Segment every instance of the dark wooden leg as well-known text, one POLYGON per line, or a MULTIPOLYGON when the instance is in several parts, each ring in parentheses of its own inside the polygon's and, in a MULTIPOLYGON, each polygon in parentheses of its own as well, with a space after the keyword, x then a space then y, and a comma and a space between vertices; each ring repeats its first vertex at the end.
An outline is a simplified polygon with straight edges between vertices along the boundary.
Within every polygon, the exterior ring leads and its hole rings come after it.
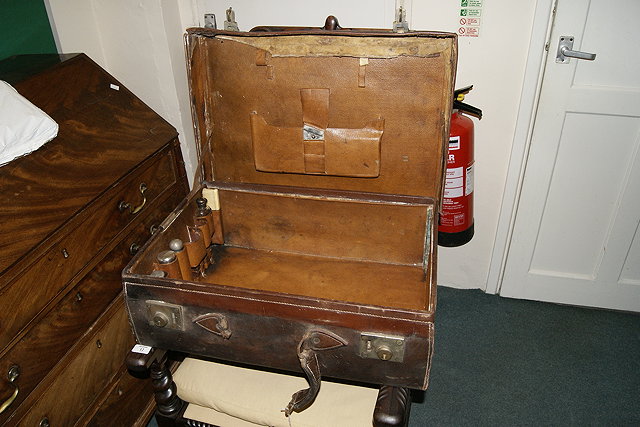
POLYGON ((156 413, 156 418, 159 427, 173 427, 178 425, 178 419, 182 417, 186 404, 177 395, 176 387, 167 364, 166 350, 151 348, 148 352, 144 353, 137 351, 135 347, 128 355, 126 359, 126 363, 129 370, 136 373, 140 373, 149 370, 153 388, 157 408, 156 413))
POLYGON ((407 426, 408 422, 411 402, 409 389, 405 388, 388 386, 382 386, 379 392, 373 416, 373 425, 376 427, 392 427, 407 426))
POLYGON ((156 413, 156 418, 159 427, 167 427, 176 425, 177 418, 181 416, 184 403, 177 395, 177 390, 170 371, 166 362, 166 356, 151 364, 150 373, 157 408, 156 413))

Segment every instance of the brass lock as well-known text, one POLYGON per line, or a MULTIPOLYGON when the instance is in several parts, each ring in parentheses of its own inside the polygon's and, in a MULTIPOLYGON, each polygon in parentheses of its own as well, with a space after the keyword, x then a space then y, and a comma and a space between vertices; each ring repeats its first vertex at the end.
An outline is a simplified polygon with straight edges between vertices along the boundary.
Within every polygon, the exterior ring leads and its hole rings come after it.
POLYGON ((183 321, 183 306, 172 304, 160 301, 148 300, 150 301, 146 301, 147 309, 147 318, 150 325, 160 328, 166 328, 180 330, 184 330, 183 321))
POLYGON ((401 362, 404 360, 405 344, 405 338, 403 337, 394 336, 372 333, 362 333, 360 341, 360 356, 363 358, 370 358, 393 362, 401 362))
POLYGON ((388 345, 381 345, 376 348, 376 353, 379 359, 383 360, 384 361, 390 360, 393 356, 393 352, 391 350, 388 345))
POLYGON ((152 320, 153 324, 158 327, 164 327, 168 325, 169 321, 169 319, 165 313, 159 311, 157 312, 156 312, 152 320))

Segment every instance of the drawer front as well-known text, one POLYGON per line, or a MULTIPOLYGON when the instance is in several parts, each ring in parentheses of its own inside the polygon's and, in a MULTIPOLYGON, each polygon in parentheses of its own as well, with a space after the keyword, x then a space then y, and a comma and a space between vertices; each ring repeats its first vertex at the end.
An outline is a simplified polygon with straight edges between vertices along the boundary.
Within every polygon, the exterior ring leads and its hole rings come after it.
POLYGON ((122 366, 124 356, 134 343, 132 335, 128 332, 129 328, 127 316, 123 306, 123 300, 118 298, 105 315, 109 319, 107 323, 91 331, 77 356, 61 371, 57 374, 55 379, 46 389, 39 399, 27 408, 27 412, 16 424, 22 426, 37 426, 45 417, 51 426, 72 426, 76 421, 109 384, 122 366))
MULTIPOLYGON (((87 325, 91 325, 121 291, 121 271, 131 257, 130 249, 133 244, 141 246, 150 236, 150 228, 160 223, 180 200, 181 194, 176 192, 163 202, 161 208, 144 218, 122 242, 117 246, 88 274, 43 318, 33 327, 8 351, 0 359, 0 372, 7 372, 12 365, 20 366, 21 373, 16 383, 21 390, 11 408, 17 408, 20 404, 87 329, 87 325)), ((12 411, 9 410, 0 415, 0 424, 11 416, 12 411)))
POLYGON ((137 378, 131 375, 123 365, 122 371, 112 385, 94 413, 88 414, 77 424, 95 427, 102 426, 106 427, 117 426, 145 427, 155 408, 154 393, 151 380, 146 378, 137 378))
POLYGON ((0 309, 4 314, 0 326, 0 348, 5 347, 10 340, 59 293, 82 268, 93 259, 98 251, 110 243, 122 229, 135 220, 147 210, 152 210, 157 204, 158 198, 177 181, 173 151, 156 160, 139 175, 131 178, 118 187, 112 195, 101 199, 89 208, 92 212, 72 232, 66 235, 16 279, 0 292, 0 309), (122 212, 117 208, 121 200, 131 204, 139 206, 143 201, 138 189, 142 182, 147 185, 145 205, 139 213, 131 214, 128 208, 122 212))

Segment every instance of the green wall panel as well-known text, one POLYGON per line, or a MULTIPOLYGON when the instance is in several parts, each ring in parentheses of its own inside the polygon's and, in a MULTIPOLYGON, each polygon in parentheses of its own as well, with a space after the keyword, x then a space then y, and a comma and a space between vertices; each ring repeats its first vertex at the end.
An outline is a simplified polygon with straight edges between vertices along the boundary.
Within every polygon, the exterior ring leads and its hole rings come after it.
POLYGON ((0 0, 0 60, 13 55, 19 54, 42 53, 57 53, 56 47, 43 0, 0 0))

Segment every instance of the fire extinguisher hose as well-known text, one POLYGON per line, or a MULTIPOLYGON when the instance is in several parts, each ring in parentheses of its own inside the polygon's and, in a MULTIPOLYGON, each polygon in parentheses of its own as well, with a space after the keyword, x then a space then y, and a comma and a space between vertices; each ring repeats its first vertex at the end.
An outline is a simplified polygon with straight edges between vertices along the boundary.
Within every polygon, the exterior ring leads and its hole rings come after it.
POLYGON ((482 110, 478 108, 462 102, 457 100, 454 100, 453 105, 453 109, 456 110, 462 111, 468 114, 476 117, 479 119, 483 118, 482 117, 482 110))
POLYGON ((465 95, 469 93, 473 88, 473 84, 456 90, 454 91, 453 104, 453 109, 465 112, 470 115, 471 115, 480 119, 482 118, 482 110, 478 108, 462 102, 465 98, 465 95))

